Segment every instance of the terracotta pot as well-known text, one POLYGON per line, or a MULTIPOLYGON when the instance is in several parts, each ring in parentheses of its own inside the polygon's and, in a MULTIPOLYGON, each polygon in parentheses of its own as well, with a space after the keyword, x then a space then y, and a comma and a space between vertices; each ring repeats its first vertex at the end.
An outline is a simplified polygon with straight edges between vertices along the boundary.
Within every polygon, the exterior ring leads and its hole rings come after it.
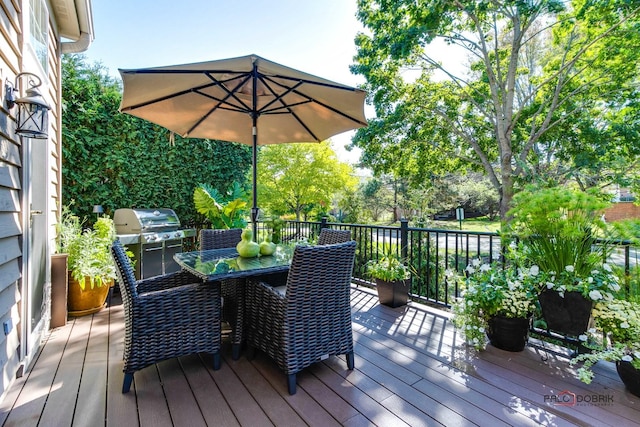
POLYGON ((398 307, 406 304, 408 300, 408 295, 410 288, 410 280, 402 280, 390 282, 384 281, 379 279, 375 279, 379 300, 381 304, 393 307, 398 307))
POLYGON ((546 322, 548 329, 557 332, 567 335, 577 336, 585 333, 588 328, 593 302, 585 297, 579 292, 565 292, 562 298, 557 291, 549 290, 545 290, 539 294, 538 298, 542 311, 542 316, 546 322))
POLYGON ((625 385, 628 391, 634 395, 640 397, 640 371, 633 366, 631 362, 621 361, 616 361, 616 367, 617 371, 621 379, 625 385))
POLYGON ((108 294, 113 282, 106 283, 101 286, 96 286, 91 290, 88 277, 84 291, 82 290, 78 282, 69 274, 68 283, 69 287, 68 292, 68 315, 77 317, 95 313, 104 308, 108 294))
POLYGON ((531 318, 509 318, 502 316, 495 316, 488 320, 488 327, 486 333, 492 345, 497 348, 508 351, 515 352, 523 351, 528 340, 528 335, 530 327, 530 322, 531 318))

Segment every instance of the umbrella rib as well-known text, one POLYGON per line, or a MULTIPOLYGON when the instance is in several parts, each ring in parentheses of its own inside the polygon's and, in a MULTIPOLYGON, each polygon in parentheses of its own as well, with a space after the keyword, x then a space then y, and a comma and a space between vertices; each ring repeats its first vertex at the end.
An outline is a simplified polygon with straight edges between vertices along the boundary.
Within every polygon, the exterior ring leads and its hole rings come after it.
POLYGON ((252 77, 248 74, 245 74, 244 79, 242 75, 235 78, 241 78, 241 80, 231 91, 221 82, 214 78, 209 72, 205 73, 209 78, 226 92, 227 96, 221 100, 207 94, 199 92, 196 92, 201 95, 217 101, 218 103, 205 114, 197 121, 196 121, 192 127, 187 130, 186 135, 188 135, 192 132, 212 114, 224 104, 233 106, 237 108, 237 110, 230 108, 222 108, 233 111, 242 111, 240 108, 227 102, 229 98, 236 99, 240 104, 245 106, 246 111, 250 111, 249 107, 241 100, 235 96, 236 91, 252 77))
MULTIPOLYGON (((305 124, 291 108, 293 106, 311 102, 313 101, 310 97, 303 95, 303 98, 307 99, 307 101, 290 105, 286 104, 282 98, 289 93, 297 93, 295 89, 303 84, 303 83, 299 81, 293 86, 289 88, 267 78, 268 77, 260 73, 259 77, 265 86, 275 97, 272 101, 265 105, 262 110, 257 113, 262 114, 265 108, 277 102, 281 103, 284 109, 286 109, 307 132, 317 141, 319 141, 319 139, 315 133, 305 124), (286 89, 282 94, 277 94, 273 89, 269 83, 270 82, 286 89)), ((272 111, 277 111, 277 109, 273 109, 272 111)))
POLYGON ((288 90, 280 96, 276 95, 275 91, 265 82, 265 86, 269 88, 277 97, 277 99, 271 102, 269 105, 278 100, 282 102, 284 107, 288 109, 290 107, 282 101, 281 97, 288 93, 293 93, 307 99, 309 102, 313 102, 353 122, 366 126, 367 124, 335 108, 309 96, 296 90, 296 89, 305 83, 309 84, 335 88, 336 89, 351 91, 356 91, 357 89, 353 88, 327 84, 318 82, 314 82, 309 80, 288 78, 284 76, 278 76, 276 77, 296 81, 298 82, 298 84, 290 88, 274 80, 273 77, 262 75, 260 76, 272 83, 288 90))

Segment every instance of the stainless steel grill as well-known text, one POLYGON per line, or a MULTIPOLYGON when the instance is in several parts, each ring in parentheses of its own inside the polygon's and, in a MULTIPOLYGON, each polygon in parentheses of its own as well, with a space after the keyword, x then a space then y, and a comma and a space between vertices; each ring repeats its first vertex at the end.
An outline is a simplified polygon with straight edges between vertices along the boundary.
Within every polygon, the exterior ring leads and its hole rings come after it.
POLYGON ((114 221, 118 238, 128 249, 134 253, 136 279, 142 279, 177 271, 181 269, 173 259, 173 255, 182 251, 184 238, 193 238, 196 234, 196 229, 181 229, 180 221, 173 210, 164 208, 152 209, 134 209, 124 208, 115 210, 114 221))

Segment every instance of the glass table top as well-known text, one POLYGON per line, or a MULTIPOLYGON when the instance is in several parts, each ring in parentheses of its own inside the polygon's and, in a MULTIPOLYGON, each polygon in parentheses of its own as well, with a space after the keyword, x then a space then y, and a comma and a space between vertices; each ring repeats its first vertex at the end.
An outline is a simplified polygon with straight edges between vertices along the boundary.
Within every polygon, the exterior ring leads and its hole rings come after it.
POLYGON ((277 245, 276 250, 273 255, 250 258, 244 258, 239 256, 235 248, 208 250, 178 253, 174 255, 175 261, 184 269, 200 277, 210 280, 217 280, 242 277, 279 272, 288 270, 293 255, 294 245, 277 245))

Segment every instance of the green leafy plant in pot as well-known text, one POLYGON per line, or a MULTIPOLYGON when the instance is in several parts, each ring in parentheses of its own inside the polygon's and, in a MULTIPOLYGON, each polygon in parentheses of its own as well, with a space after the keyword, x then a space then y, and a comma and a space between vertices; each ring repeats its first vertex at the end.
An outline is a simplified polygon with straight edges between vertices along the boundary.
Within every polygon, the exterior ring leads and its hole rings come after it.
POLYGON ((401 306, 407 304, 410 287, 410 269, 397 257, 391 254, 386 254, 378 260, 369 261, 366 266, 366 270, 368 275, 375 280, 380 303, 386 305, 393 307, 401 306))
POLYGON ((582 354, 571 360, 571 364, 583 363, 577 372, 579 379, 587 384, 591 383, 594 376, 592 368, 597 362, 602 361, 614 362, 619 375, 628 390, 636 396, 640 396, 640 302, 623 300, 599 301, 593 309, 593 314, 595 326, 580 337, 587 347, 592 349, 591 353, 582 354))
POLYGON ((90 314, 99 310, 103 307, 111 285, 116 276, 115 271, 115 265, 111 256, 110 248, 115 238, 115 227, 112 219, 106 216, 98 218, 92 229, 82 229, 82 222, 67 210, 61 221, 61 227, 69 227, 60 233, 61 239, 60 245, 68 254, 69 285, 68 300, 69 314, 74 315, 90 314))
POLYGON ((457 281, 463 294, 452 307, 454 324, 464 335, 467 343, 479 350, 484 349, 486 345, 485 333, 494 346, 509 351, 522 351, 527 343, 531 317, 536 308, 537 292, 541 279, 537 265, 530 268, 517 268, 512 262, 506 265, 497 261, 490 263, 474 258, 465 270, 465 276, 451 272, 446 272, 450 280, 457 281))
POLYGON ((603 299, 609 299, 618 286, 609 266, 604 261, 610 246, 597 239, 607 236, 608 226, 602 218, 602 212, 609 204, 603 195, 580 191, 564 187, 542 188, 529 187, 514 196, 513 207, 508 213, 512 218, 509 231, 521 238, 518 247, 522 265, 537 265, 547 279, 539 291, 539 299, 542 310, 543 327, 567 335, 580 335, 587 329, 593 302, 603 299))

